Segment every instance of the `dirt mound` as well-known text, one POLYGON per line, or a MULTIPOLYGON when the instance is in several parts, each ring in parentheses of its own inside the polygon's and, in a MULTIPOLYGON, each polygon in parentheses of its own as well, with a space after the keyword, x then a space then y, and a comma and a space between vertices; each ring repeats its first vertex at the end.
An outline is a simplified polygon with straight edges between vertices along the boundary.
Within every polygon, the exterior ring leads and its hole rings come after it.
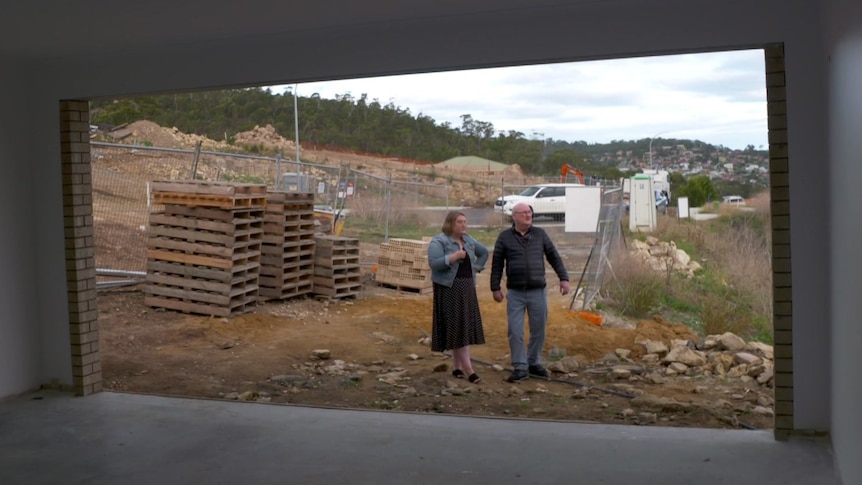
MULTIPOLYGON (((348 149, 340 150, 314 146, 306 146, 300 141, 301 161, 336 167, 347 166, 372 176, 414 183, 418 181, 447 188, 447 193, 441 188, 427 189, 439 199, 445 198, 457 205, 476 207, 489 206, 500 194, 500 177, 504 177, 509 184, 528 184, 545 182, 542 178, 525 176, 518 165, 513 165, 504 172, 477 172, 473 170, 449 169, 434 169, 432 163, 356 152, 348 149)), ((217 141, 201 135, 184 133, 175 127, 167 128, 149 120, 138 120, 122 128, 131 134, 123 138, 123 142, 160 148, 183 149, 193 149, 199 142, 203 150, 229 153, 243 151, 270 156, 275 152, 281 152, 285 159, 293 159, 296 155, 296 142, 279 134, 272 125, 256 126, 252 130, 233 134, 225 133, 225 141, 217 141), (227 139, 232 136, 232 143, 227 143, 227 139)))
POLYGON ((222 151, 227 151, 231 147, 227 143, 215 141, 204 136, 184 133, 175 127, 171 128, 163 127, 151 121, 145 120, 139 120, 128 125, 128 129, 132 132, 132 138, 139 143, 149 143, 153 146, 160 147, 182 149, 194 148, 200 141, 203 150, 222 151))
POLYGON ((277 133, 275 129, 272 125, 268 124, 264 127, 256 126, 250 131, 237 133, 235 137, 235 142, 238 146, 253 147, 261 147, 266 151, 270 151, 275 150, 280 151, 286 156, 290 158, 295 151, 296 145, 294 141, 286 139, 277 133))

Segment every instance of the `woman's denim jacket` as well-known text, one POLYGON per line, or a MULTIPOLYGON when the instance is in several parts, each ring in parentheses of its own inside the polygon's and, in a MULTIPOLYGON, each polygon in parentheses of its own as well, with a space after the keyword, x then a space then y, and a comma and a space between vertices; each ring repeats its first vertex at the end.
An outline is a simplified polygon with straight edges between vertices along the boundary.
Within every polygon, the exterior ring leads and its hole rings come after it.
MULTIPOLYGON (((458 243, 452 238, 444 233, 439 233, 432 238, 427 250, 432 282, 451 288, 458 270, 461 261, 449 262, 448 259, 451 254, 461 249, 458 243)), ((489 252, 486 247, 467 234, 463 234, 464 248, 471 262, 473 277, 475 282, 476 273, 483 270, 489 257, 489 252)))

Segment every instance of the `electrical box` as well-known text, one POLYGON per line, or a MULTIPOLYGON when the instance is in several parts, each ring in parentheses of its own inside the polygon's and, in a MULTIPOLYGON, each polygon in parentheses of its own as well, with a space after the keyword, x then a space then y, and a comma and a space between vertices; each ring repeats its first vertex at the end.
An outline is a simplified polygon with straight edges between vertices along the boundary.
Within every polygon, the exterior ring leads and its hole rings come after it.
POLYGON ((308 175, 306 174, 291 172, 287 172, 282 175, 281 185, 283 190, 287 192, 308 192, 308 175))

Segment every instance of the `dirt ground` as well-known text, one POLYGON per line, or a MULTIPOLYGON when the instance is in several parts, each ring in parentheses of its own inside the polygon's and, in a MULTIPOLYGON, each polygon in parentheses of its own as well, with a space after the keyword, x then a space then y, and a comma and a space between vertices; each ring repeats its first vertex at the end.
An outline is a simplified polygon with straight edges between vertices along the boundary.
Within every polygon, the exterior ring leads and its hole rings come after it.
POLYGON ((600 327, 569 312, 570 296, 561 296, 555 278, 549 288, 550 317, 544 356, 550 362, 562 356, 575 357, 580 366, 575 372, 553 373, 550 380, 535 378, 515 384, 504 382, 510 371, 506 333, 505 304, 492 301, 486 275, 480 275, 478 289, 487 343, 471 347, 475 369, 482 379, 477 386, 451 376, 451 358, 429 350, 432 296, 393 290, 368 281, 359 298, 322 301, 306 296, 258 305, 254 312, 228 318, 197 316, 146 307, 140 290, 120 289, 99 292, 99 315, 104 385, 108 390, 217 399, 233 399, 299 405, 606 423, 717 428, 772 428, 772 416, 751 412, 755 406, 772 403, 772 390, 733 378, 672 376, 656 382, 648 374, 658 372, 640 361, 643 351, 638 341, 696 338, 686 327, 658 320, 630 322, 608 316, 600 327), (615 378, 611 367, 625 365, 633 369, 631 377, 615 378), (616 354, 617 349, 630 349, 627 362, 616 354), (315 357, 318 350, 328 350, 329 356, 315 357))

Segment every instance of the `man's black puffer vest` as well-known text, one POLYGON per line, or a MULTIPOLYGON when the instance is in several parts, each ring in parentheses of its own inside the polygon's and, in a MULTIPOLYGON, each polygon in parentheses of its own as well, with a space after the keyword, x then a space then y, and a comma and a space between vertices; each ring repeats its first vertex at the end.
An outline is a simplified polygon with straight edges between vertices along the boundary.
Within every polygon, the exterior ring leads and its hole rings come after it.
POLYGON ((541 228, 531 226, 523 237, 513 227, 501 232, 494 247, 491 276, 491 290, 495 291, 500 289, 504 265, 506 274, 506 285, 508 289, 524 290, 546 288, 545 263, 546 258, 560 279, 568 281, 568 275, 563 262, 556 248, 547 233, 541 228))

